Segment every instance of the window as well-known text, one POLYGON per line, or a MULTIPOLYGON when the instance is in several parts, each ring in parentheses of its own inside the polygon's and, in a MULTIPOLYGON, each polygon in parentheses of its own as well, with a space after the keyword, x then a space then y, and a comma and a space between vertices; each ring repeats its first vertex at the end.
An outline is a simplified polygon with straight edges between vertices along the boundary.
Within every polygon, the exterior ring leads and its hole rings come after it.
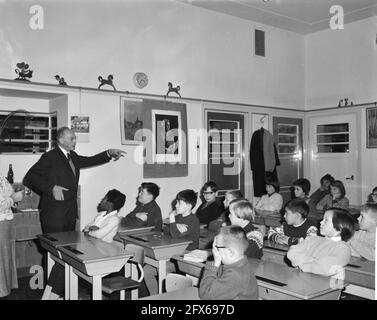
POLYGON ((261 30, 255 29, 254 38, 255 51, 255 55, 262 56, 264 57, 265 55, 265 32, 261 30))
POLYGON ((41 153, 51 149, 56 138, 57 126, 57 120, 56 113, 49 114, 35 113, 28 113, 22 112, 13 114, 10 112, 0 111, 0 152, 5 153, 41 153))
POLYGON ((316 137, 317 153, 349 153, 349 123, 338 123, 336 124, 317 125, 316 130, 316 137))
POLYGON ((299 151, 299 129, 298 125, 294 124, 285 124, 279 123, 278 126, 278 151, 279 155, 296 155, 299 151))

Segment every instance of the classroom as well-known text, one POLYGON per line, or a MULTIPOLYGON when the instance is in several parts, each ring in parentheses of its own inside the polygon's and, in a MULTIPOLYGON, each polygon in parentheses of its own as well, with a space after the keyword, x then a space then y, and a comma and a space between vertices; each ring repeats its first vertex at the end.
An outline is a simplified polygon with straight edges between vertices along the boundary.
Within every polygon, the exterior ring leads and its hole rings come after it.
POLYGON ((0 300, 117 300, 122 299, 245 300, 375 300, 375 257, 377 213, 377 5, 375 0, 312 1, 308 0, 258 0, 212 1, 170 0, 148 1, 118 0, 74 1, 52 0, 39 2, 2 0, 0 4, 0 300))

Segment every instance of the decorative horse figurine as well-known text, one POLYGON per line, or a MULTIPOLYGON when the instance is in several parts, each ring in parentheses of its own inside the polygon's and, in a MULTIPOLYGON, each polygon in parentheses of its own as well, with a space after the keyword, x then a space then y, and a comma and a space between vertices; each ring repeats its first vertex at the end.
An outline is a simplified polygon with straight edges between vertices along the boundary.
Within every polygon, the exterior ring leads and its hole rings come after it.
POLYGON ((104 85, 106 84, 112 86, 115 92, 116 90, 116 89, 113 83, 113 75, 108 75, 108 77, 109 78, 105 79, 101 76, 98 77, 98 80, 101 82, 99 86, 98 85, 98 89, 99 89, 104 85))
POLYGON ((32 78, 33 70, 29 70, 29 65, 24 62, 20 62, 22 63, 17 63, 17 69, 15 69, 16 74, 18 74, 18 78, 14 79, 17 80, 30 81, 25 78, 32 78))
POLYGON ((181 98, 181 96, 179 92, 180 90, 180 86, 173 87, 173 86, 171 82, 168 82, 168 90, 166 96, 168 96, 170 92, 174 92, 175 93, 181 98))
POLYGON ((66 86, 67 84, 64 79, 65 78, 58 76, 60 75, 55 75, 55 79, 59 82, 59 85, 64 85, 66 86))

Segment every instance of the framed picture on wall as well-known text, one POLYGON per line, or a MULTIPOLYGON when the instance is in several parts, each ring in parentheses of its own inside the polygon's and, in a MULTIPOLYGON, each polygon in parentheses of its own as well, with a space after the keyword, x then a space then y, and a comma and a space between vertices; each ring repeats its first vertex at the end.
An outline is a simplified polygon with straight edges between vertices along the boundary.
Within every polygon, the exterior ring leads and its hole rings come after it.
POLYGON ((120 115, 121 129, 121 143, 125 145, 140 145, 143 141, 143 101, 141 100, 121 97, 120 115))
POLYGON ((181 162, 182 158, 182 125, 181 112, 170 110, 160 110, 152 109, 152 143, 153 161, 158 163, 173 162, 181 162))
POLYGON ((89 142, 90 124, 90 115, 77 114, 75 115, 71 115, 71 129, 76 133, 77 141, 78 142, 89 142))
POLYGON ((366 111, 366 132, 367 138, 366 140, 367 144, 367 148, 377 148, 377 107, 373 107, 371 108, 367 108, 366 111))

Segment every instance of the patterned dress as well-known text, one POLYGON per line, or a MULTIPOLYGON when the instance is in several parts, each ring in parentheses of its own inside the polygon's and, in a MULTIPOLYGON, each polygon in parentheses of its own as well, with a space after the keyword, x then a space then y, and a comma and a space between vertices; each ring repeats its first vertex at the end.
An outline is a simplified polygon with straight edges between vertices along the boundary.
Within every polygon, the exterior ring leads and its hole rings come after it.
POLYGON ((18 286, 16 265, 15 256, 15 246, 14 231, 12 223, 13 217, 13 213, 11 209, 13 202, 11 196, 14 192, 12 187, 2 174, 0 174, 0 298, 10 294, 12 288, 17 288, 18 286))

